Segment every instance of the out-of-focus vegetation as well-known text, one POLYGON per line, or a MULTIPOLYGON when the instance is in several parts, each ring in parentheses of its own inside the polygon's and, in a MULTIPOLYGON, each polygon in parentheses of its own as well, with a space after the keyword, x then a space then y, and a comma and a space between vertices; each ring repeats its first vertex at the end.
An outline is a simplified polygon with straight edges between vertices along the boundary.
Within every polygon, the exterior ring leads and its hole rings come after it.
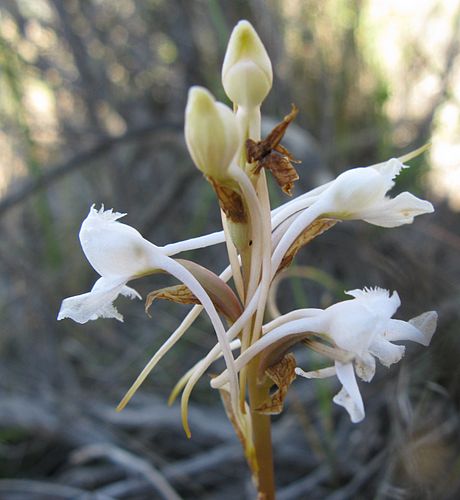
MULTIPOLYGON (((124 412, 116 415, 114 407, 150 356, 186 313, 177 306, 155 303, 150 320, 139 303, 119 302, 126 323, 101 320, 84 325, 55 321, 61 298, 88 290, 95 278, 76 241, 79 225, 93 202, 128 213, 126 220, 158 245, 219 229, 219 215, 214 197, 187 155, 183 138, 183 111, 189 85, 206 85, 223 101, 219 71, 230 30, 241 17, 251 20, 263 40, 274 64, 274 90, 263 107, 268 129, 296 103, 301 112, 287 139, 290 148, 303 162, 297 192, 310 188, 350 166, 375 163, 433 140, 432 153, 411 162, 414 166, 399 179, 399 187, 438 196, 437 211, 404 228, 387 231, 356 223, 343 223, 296 257, 310 279, 298 278, 281 282, 278 305, 326 306, 339 297, 339 290, 377 285, 400 291, 405 319, 428 309, 438 309, 441 323, 429 350, 410 346, 402 366, 379 370, 377 379, 365 389, 366 421, 356 426, 330 400, 336 388, 328 383, 299 381, 291 391, 285 412, 275 421, 274 434, 279 499, 322 498, 457 498, 460 494, 460 312, 460 222, 441 197, 458 182, 460 159, 458 141, 460 96, 459 45, 460 5, 459 1, 383 2, 376 0, 235 0, 148 0, 3 0, 0 5, 0 354, 0 497, 7 499, 75 498, 90 491, 90 498, 144 499, 161 497, 166 481, 184 498, 240 498, 253 495, 239 445, 218 404, 218 396, 203 382, 196 391, 191 412, 192 440, 188 441, 181 430, 177 408, 166 408, 166 396, 179 376, 215 342, 207 321, 200 321, 167 357, 124 412)), ((219 247, 189 256, 220 271, 225 262, 219 247)), ((135 285, 144 294, 163 285, 165 278, 154 276, 135 285)), ((273 201, 285 197, 273 187, 273 201)))

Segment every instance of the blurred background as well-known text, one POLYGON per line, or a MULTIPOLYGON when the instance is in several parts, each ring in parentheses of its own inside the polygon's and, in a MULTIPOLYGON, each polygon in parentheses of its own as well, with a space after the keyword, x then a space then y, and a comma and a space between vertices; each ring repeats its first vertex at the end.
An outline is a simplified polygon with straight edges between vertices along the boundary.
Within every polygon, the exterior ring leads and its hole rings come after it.
MULTIPOLYGON (((324 307, 344 298, 343 290, 373 285, 398 290, 403 304, 396 316, 405 320, 431 308, 439 311, 439 327, 429 349, 408 344, 404 360, 389 370, 380 366, 372 384, 361 383, 367 415, 363 424, 352 425, 345 411, 330 402, 338 387, 335 382, 297 380, 290 391, 285 412, 273 421, 279 499, 452 499, 460 497, 460 261, 460 141, 460 77, 459 50, 460 2, 456 0, 233 0, 120 0, 1 0, 0 15, 0 499, 129 499, 176 498, 227 499, 255 497, 239 444, 221 409, 218 395, 204 379, 193 393, 191 413, 192 440, 187 440, 181 428, 177 404, 168 409, 165 401, 176 380, 216 342, 206 319, 199 320, 166 357, 125 410, 117 415, 115 406, 149 358, 185 316, 186 307, 155 302, 148 319, 141 302, 117 301, 125 322, 101 320, 83 325, 55 320, 62 298, 88 291, 97 278, 80 249, 77 232, 92 203, 128 213, 124 220, 159 245, 217 230, 221 224, 214 195, 188 157, 183 138, 183 114, 189 86, 206 85, 219 99, 227 101, 220 84, 220 69, 229 33, 239 19, 250 19, 263 40, 274 66, 274 89, 262 108, 267 131, 296 104, 301 112, 284 142, 302 162, 296 195, 352 166, 369 165, 407 152, 430 141, 433 147, 399 176, 396 191, 408 190, 435 203, 436 213, 418 218, 412 225, 386 231, 357 221, 340 224, 303 250, 295 260, 305 278, 286 279, 279 285, 278 306, 283 313, 295 307, 324 307)), ((226 265, 223 246, 187 254, 217 272, 226 265)), ((134 284, 143 295, 171 281, 155 275, 134 284)), ((299 351, 298 358, 303 368, 324 362, 299 351)), ((286 201, 285 195, 271 185, 273 205, 286 201)))

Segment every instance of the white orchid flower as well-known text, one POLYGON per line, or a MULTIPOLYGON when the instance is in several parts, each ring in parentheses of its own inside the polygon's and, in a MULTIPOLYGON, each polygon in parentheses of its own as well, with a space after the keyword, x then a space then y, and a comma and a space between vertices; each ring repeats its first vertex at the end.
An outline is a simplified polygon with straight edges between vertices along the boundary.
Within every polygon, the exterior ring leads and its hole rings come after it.
MULTIPOLYGON (((282 316, 273 322, 274 328, 270 323, 263 328, 267 333, 234 361, 237 372, 257 355, 272 345, 283 346, 282 340, 287 341, 294 336, 303 339, 313 333, 333 343, 339 350, 340 354, 335 361, 334 367, 306 373, 298 367, 296 373, 307 378, 320 378, 337 375, 344 388, 333 398, 335 403, 345 407, 354 423, 364 419, 364 407, 355 376, 355 371, 362 380, 369 381, 373 378, 375 371, 375 357, 386 367, 399 361, 404 354, 404 347, 391 342, 409 340, 428 346, 436 327, 437 315, 434 311, 427 312, 407 322, 391 318, 401 304, 397 292, 390 293, 386 290, 376 288, 374 289, 354 290, 347 292, 353 299, 340 302, 324 310, 314 309, 300 310, 290 314, 290 318, 296 318, 282 323, 282 316)), ((226 371, 211 381, 211 386, 217 389, 229 379, 226 371)))
POLYGON ((342 219, 360 219, 375 225, 383 227, 394 227, 413 222, 415 216, 426 213, 430 213, 434 211, 432 204, 428 201, 422 200, 407 192, 402 193, 391 199, 385 195, 394 185, 394 180, 403 168, 409 168, 395 157, 386 162, 375 166, 351 169, 339 175, 327 189, 322 193, 321 200, 329 214, 334 215, 342 219))
MULTIPOLYGON (((418 198, 408 192, 404 192, 391 199, 385 194, 393 187, 395 178, 405 166, 398 159, 394 158, 384 163, 368 167, 361 167, 348 170, 342 173, 333 181, 312 191, 306 208, 295 216, 278 243, 272 258, 272 269, 274 274, 287 251, 305 229, 316 219, 322 217, 327 217, 345 220, 360 219, 372 224, 383 227, 394 227, 413 222, 415 216, 433 212, 434 208, 430 202, 418 198)), ((295 205, 293 202, 284 215, 286 217, 295 213, 295 205)), ((284 211, 279 210, 275 217, 279 220, 284 211)))
POLYGON ((128 281, 159 271, 166 271, 186 285, 199 300, 209 316, 217 335, 227 366, 233 374, 231 384, 233 400, 236 404, 238 389, 234 361, 224 327, 212 301, 197 279, 183 266, 168 256, 164 250, 143 238, 141 234, 130 226, 117 221, 126 214, 105 210, 103 205, 99 211, 92 206, 88 215, 82 224, 79 235, 83 252, 92 266, 101 275, 90 292, 64 299, 58 315, 58 320, 70 318, 79 323, 83 323, 100 318, 115 318, 122 322, 123 318, 112 303, 120 294, 135 298, 141 296, 134 290, 126 286, 128 281))

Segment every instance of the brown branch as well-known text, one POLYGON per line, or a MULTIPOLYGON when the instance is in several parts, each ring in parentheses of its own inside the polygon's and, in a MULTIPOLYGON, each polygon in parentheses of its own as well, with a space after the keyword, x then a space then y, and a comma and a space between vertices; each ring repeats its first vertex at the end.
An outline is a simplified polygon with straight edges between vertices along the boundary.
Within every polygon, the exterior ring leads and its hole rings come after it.
POLYGON ((12 208, 22 202, 30 196, 43 189, 47 188, 61 178, 70 173, 86 166, 99 157, 110 152, 116 146, 134 141, 151 134, 156 134, 166 132, 182 132, 182 124, 174 122, 166 122, 147 125, 143 127, 135 128, 117 137, 113 137, 106 139, 84 152, 77 154, 66 162, 49 167, 41 167, 40 169, 43 173, 39 176, 32 178, 28 178, 15 190, 5 196, 0 201, 0 217, 2 216, 12 208))

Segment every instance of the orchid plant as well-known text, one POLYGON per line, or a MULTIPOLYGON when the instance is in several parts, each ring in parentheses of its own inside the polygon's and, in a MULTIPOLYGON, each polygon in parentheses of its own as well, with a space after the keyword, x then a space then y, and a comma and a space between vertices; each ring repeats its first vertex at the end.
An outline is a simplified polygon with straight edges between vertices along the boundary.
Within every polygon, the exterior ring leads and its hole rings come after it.
POLYGON ((240 21, 231 34, 222 69, 222 84, 234 108, 216 101, 209 91, 201 87, 190 88, 185 114, 185 138, 192 160, 213 188, 219 201, 223 231, 159 247, 149 242, 135 229, 119 221, 125 214, 92 207, 82 224, 79 236, 83 251, 92 267, 100 276, 90 292, 64 299, 57 319, 70 318, 79 323, 102 318, 124 319, 113 304, 119 294, 140 299, 140 294, 126 285, 129 281, 158 272, 167 272, 182 283, 150 293, 146 301, 146 311, 158 297, 194 306, 178 327, 153 356, 118 406, 122 410, 154 367, 184 334, 204 308, 216 334, 216 345, 180 379, 173 391, 171 401, 182 392, 182 419, 186 435, 191 436, 187 418, 188 400, 195 384, 216 360, 223 357, 226 369, 211 381, 211 387, 219 389, 228 416, 241 442, 261 498, 271 499, 275 496, 269 415, 281 413, 288 388, 297 375, 310 379, 336 376, 343 387, 332 400, 348 412, 352 422, 360 422, 366 413, 355 375, 369 383, 375 374, 375 357, 385 366, 398 362, 404 354, 404 347, 393 342, 409 340, 428 346, 436 327, 437 314, 431 310, 407 321, 392 318, 400 304, 399 294, 378 288, 347 291, 352 298, 323 309, 299 309, 277 317, 264 325, 264 315, 272 281, 281 271, 289 266, 299 249, 340 221, 359 219, 374 225, 389 228, 411 223, 417 215, 433 212, 432 204, 405 191, 393 198, 387 195, 405 162, 420 152, 367 167, 353 168, 341 174, 334 180, 299 196, 271 211, 266 175, 273 175, 280 188, 289 196, 298 177, 293 156, 281 143, 284 133, 297 114, 295 106, 265 139, 261 138, 261 105, 272 87, 272 65, 262 42, 249 22, 240 21), (180 252, 225 243, 229 266, 219 275, 193 262, 175 257, 180 252), (299 343, 331 360, 331 366, 314 371, 298 367, 291 349, 299 343))

